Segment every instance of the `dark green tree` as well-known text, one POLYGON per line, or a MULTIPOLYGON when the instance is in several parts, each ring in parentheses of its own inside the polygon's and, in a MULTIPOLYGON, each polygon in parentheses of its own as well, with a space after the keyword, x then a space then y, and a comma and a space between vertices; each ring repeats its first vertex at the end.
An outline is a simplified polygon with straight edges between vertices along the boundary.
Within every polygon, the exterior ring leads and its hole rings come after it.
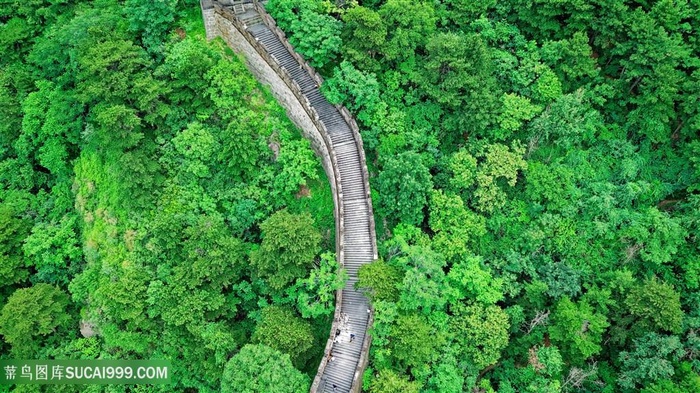
POLYGON ((0 287, 15 284, 27 279, 29 275, 27 260, 22 256, 21 249, 22 243, 27 235, 31 225, 29 220, 18 217, 15 207, 7 203, 2 203, 0 206, 0 258, 2 258, 2 263, 0 263, 0 287))
POLYGON ((493 76, 491 59, 487 47, 478 35, 472 35, 452 33, 442 33, 435 35, 429 35, 429 40, 426 45, 427 57, 423 63, 424 70, 420 73, 420 83, 422 90, 431 98, 448 109, 453 114, 447 118, 448 122, 444 126, 450 131, 461 134, 486 135, 487 127, 494 122, 493 114, 498 103, 498 87, 493 76))
POLYGON ((314 343, 314 339, 310 324, 300 318, 290 309, 277 306, 270 306, 262 310, 260 321, 257 324, 251 340, 256 344, 261 344, 277 350, 290 356, 292 363, 300 369, 308 358, 308 352, 314 343))
POLYGON ((313 218, 308 214, 296 215, 290 213, 286 210, 280 210, 272 215, 260 225, 263 240, 259 248, 251 252, 251 267, 256 275, 267 280, 271 287, 278 290, 297 279, 307 275, 316 257, 320 251, 320 245, 321 237, 314 225, 313 218))
POLYGON ((679 360, 683 353, 682 346, 677 336, 665 336, 654 333, 650 333, 639 339, 635 340, 634 345, 634 350, 630 352, 624 351, 620 353, 619 359, 622 364, 622 368, 618 383, 620 387, 631 390, 648 384, 657 381, 673 376, 675 372, 673 363, 679 360))

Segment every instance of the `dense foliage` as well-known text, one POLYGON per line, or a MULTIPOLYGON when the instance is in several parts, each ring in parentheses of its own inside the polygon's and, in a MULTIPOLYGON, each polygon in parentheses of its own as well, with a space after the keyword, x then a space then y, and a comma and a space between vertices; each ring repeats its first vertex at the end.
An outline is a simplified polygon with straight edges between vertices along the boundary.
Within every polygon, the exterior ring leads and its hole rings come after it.
MULTIPOLYGON (((355 2, 308 0, 269 0, 267 7, 298 50, 326 76, 323 92, 332 102, 346 105, 359 121, 367 153, 382 259, 361 269, 358 286, 370 296, 375 312, 370 367, 365 375, 365 390, 373 393, 532 392, 651 393, 700 392, 700 39, 700 3, 692 0, 634 0, 552 1, 370 0, 355 2)), ((173 387, 84 386, 18 387, 14 391, 185 392, 306 391, 325 344, 334 291, 344 280, 333 255, 333 220, 330 190, 314 155, 274 101, 221 42, 205 43, 197 1, 9 0, 0 5, 0 355, 5 358, 169 358, 175 366, 173 387)))
POLYGON ((240 383, 283 384, 277 391, 296 392, 308 385, 321 359, 333 309, 333 292, 344 283, 334 256, 334 225, 332 197, 318 159, 281 108, 221 41, 205 41, 198 1, 6 1, 0 4, 0 275, 0 358, 80 358, 171 359, 173 386, 18 386, 14 391, 194 392, 247 391, 240 383), (257 382, 248 378, 263 367, 272 374, 261 373, 257 382))
MULTIPOLYGON (((267 7, 277 19, 307 18, 308 11, 291 16, 289 9, 324 11, 342 21, 342 45, 324 86, 326 97, 349 107, 359 120, 369 163, 383 260, 362 268, 359 285, 372 299, 376 315, 371 361, 365 387, 369 392, 633 392, 700 392, 700 237, 700 102, 700 4, 695 1, 457 1, 366 0, 326 6, 315 0, 270 0, 267 7)), ((281 23, 294 41, 307 32, 281 23)))

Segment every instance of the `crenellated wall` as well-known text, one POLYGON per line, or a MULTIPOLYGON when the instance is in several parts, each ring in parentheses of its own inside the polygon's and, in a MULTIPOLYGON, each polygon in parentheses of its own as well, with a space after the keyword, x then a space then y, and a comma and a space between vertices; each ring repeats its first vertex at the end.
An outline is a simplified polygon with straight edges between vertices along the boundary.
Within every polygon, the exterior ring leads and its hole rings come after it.
MULTIPOLYGON (((233 50, 244 58, 249 69, 261 83, 269 87, 271 92, 286 110, 289 117, 311 143, 315 153, 319 156, 330 183, 334 198, 334 212, 336 227, 336 252, 339 263, 344 266, 345 256, 345 229, 343 191, 337 156, 327 129, 314 108, 303 93, 301 88, 279 61, 262 46, 248 30, 244 22, 238 18, 232 9, 242 13, 251 9, 255 9, 262 21, 287 49, 297 62, 320 87, 324 79, 296 53, 274 21, 257 1, 241 0, 201 0, 202 12, 207 38, 221 37, 233 50)), ((340 114, 350 128, 360 158, 367 209, 369 213, 368 222, 373 259, 377 260, 377 249, 375 228, 367 169, 362 141, 357 124, 345 107, 336 106, 340 114)), ((314 393, 320 388, 320 378, 324 371, 332 350, 334 333, 341 318, 341 306, 343 299, 343 289, 336 292, 336 306, 333 325, 325 349, 325 355, 320 364, 318 372, 310 391, 314 393)), ((352 393, 361 392, 362 376, 368 362, 368 355, 371 338, 369 334, 365 334, 360 355, 352 381, 352 393)), ((371 326, 373 315, 369 315, 367 327, 371 326)))
MULTIPOLYGON (((339 209, 343 207, 337 197, 340 193, 340 176, 335 169, 336 165, 332 163, 334 153, 327 135, 321 123, 316 120, 318 116, 301 92, 290 77, 279 70, 275 70, 272 65, 279 65, 255 40, 245 29, 231 11, 207 0, 202 0, 202 8, 208 39, 220 37, 237 53, 243 56, 249 69, 261 83, 269 87, 273 95, 286 110, 288 116, 310 142, 314 151, 321 160, 322 164, 330 183, 335 200, 335 206, 336 228, 340 228, 339 219, 342 215, 339 209)), ((343 234, 336 230, 336 244, 343 234)))
POLYGON ((215 25, 214 6, 210 0, 200 0, 201 7, 202 9, 202 13, 207 40, 212 40, 218 36, 218 31, 215 25))

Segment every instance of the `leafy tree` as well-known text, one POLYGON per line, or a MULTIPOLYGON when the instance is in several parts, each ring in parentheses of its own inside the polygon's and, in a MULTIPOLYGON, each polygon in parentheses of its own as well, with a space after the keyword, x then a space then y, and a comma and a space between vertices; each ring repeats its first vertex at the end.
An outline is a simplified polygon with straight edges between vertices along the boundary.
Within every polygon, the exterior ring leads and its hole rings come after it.
POLYGON ((518 172, 527 168, 527 164, 523 158, 524 150, 523 146, 515 145, 510 148, 504 145, 496 143, 488 145, 484 151, 476 156, 480 158, 483 157, 483 163, 480 164, 476 176, 476 180, 477 188, 474 193, 476 200, 476 208, 481 211, 486 212, 491 212, 495 209, 503 206, 505 202, 506 196, 505 192, 498 183, 501 179, 505 180, 506 185, 513 187, 517 183, 518 172))
POLYGON ((44 337, 53 333, 71 320, 71 316, 66 311, 70 299, 63 291, 49 284, 39 283, 29 288, 19 289, 12 294, 0 312, 0 332, 8 343, 12 345, 13 353, 19 357, 27 357, 40 347, 39 342, 40 337, 44 337))
POLYGON ((321 255, 321 260, 319 266, 311 270, 309 277, 304 279, 297 280, 296 287, 299 287, 297 298, 297 307, 299 311, 304 318, 316 318, 323 315, 328 315, 333 312, 335 304, 335 295, 336 291, 344 287, 345 283, 348 278, 347 272, 339 266, 334 253, 325 253, 321 255))
POLYGON ((405 377, 389 369, 382 369, 378 374, 376 378, 372 380, 369 390, 372 393, 418 393, 420 390, 420 384, 415 381, 410 381, 405 377))
POLYGON ((313 67, 323 68, 335 59, 340 49, 342 43, 341 36, 342 23, 336 19, 330 16, 311 11, 302 11, 298 19, 293 22, 291 28, 295 32, 290 38, 290 42, 294 47, 298 51, 306 58, 313 67))
POLYGON ((618 383, 623 389, 634 389, 640 386, 644 386, 651 382, 657 381, 674 376, 674 369, 673 362, 679 360, 683 353, 681 341, 675 336, 665 336, 654 333, 650 333, 639 339, 635 340, 634 345, 634 350, 631 352, 624 351, 620 353, 619 358, 622 364, 622 368, 618 383))
POLYGON ((388 32, 387 26, 379 13, 369 8, 361 6, 350 7, 343 15, 342 18, 344 23, 342 35, 344 53, 349 60, 364 70, 377 71, 380 66, 376 58, 380 49, 384 46, 388 32))
POLYGON ((460 196, 445 193, 441 190, 433 190, 431 194, 430 203, 430 211, 429 223, 431 228, 435 233, 433 240, 435 248, 449 258, 459 254, 465 254, 468 249, 467 245, 474 242, 474 239, 481 237, 485 234, 485 220, 479 215, 466 208, 460 196))
POLYGON ((445 294, 447 290, 445 279, 444 268, 446 264, 444 257, 427 246, 414 245, 416 246, 406 246, 402 248, 403 255, 392 261, 405 270, 403 281, 399 288, 401 292, 398 305, 402 310, 417 311, 427 314, 443 309, 447 300, 445 294))
POLYGON ((535 353, 538 371, 550 377, 557 378, 561 376, 564 366, 562 357, 557 347, 553 346, 544 346, 531 352, 535 353))
POLYGON ((387 37, 381 50, 386 60, 397 63, 410 62, 415 55, 417 49, 424 46, 428 37, 432 36, 435 29, 436 19, 434 15, 434 10, 430 3, 418 2, 413 2, 406 0, 389 0, 380 7, 378 13, 387 26, 387 37))
POLYGON ((453 296, 455 301, 460 301, 465 299, 469 301, 475 300, 485 305, 492 305, 503 299, 503 279, 494 277, 487 267, 484 268, 482 258, 465 255, 452 265, 447 276, 447 281, 451 287, 455 292, 453 296))
POLYGON ((415 314, 408 314, 406 315, 400 315, 391 326, 391 337, 390 348, 392 356, 395 360, 397 365, 405 369, 409 367, 414 368, 424 367, 437 359, 438 355, 437 349, 443 344, 444 338, 441 333, 436 331, 425 319, 415 314))
POLYGON ((157 53, 161 51, 165 40, 165 36, 175 19, 176 13, 177 0, 160 0, 146 4, 138 1, 130 0, 126 0, 124 9, 129 21, 129 29, 140 36, 143 46, 152 52, 157 53))
POLYGON ((685 237, 685 232, 677 220, 665 213, 660 211, 656 208, 649 208, 647 209, 640 209, 630 217, 630 225, 625 230, 621 231, 623 241, 629 242, 633 247, 638 248, 639 257, 651 267, 656 270, 660 264, 670 262, 685 237))
POLYGON ((2 203, 0 206, 0 257, 3 261, 0 265, 0 287, 18 283, 24 280, 28 277, 27 263, 22 256, 21 251, 21 244, 27 234, 30 227, 28 220, 17 217, 16 208, 8 203, 2 203))
POLYGON ((208 71, 204 77, 207 84, 206 94, 212 101, 217 108, 222 117, 227 120, 239 113, 238 111, 243 105, 242 98, 254 95, 256 84, 254 78, 230 78, 231 75, 245 74, 247 71, 244 64, 221 59, 214 64, 208 71))
POLYGON ((552 317, 552 321, 548 329, 552 341, 559 347, 566 360, 576 365, 581 364, 587 359, 601 351, 602 336, 609 324, 606 316, 596 312, 584 299, 576 304, 567 297, 563 297, 558 303, 552 317))
POLYGON ((680 386, 671 380, 667 379, 662 379, 648 386, 641 390, 641 393, 678 393, 693 392, 697 391, 700 386, 697 382, 693 385, 680 386))
POLYGON ((95 43, 80 54, 78 61, 77 84, 77 98, 81 103, 95 105, 101 102, 117 105, 126 105, 141 110, 152 110, 157 103, 160 94, 167 90, 146 70, 153 65, 144 50, 128 40, 122 39, 114 39, 95 43))
POLYGON ((588 80, 597 76, 600 69, 593 56, 593 51, 589 43, 589 39, 587 35, 584 31, 576 31, 568 38, 556 41, 550 41, 545 44, 543 48, 543 56, 546 63, 554 65, 564 76, 563 80, 570 82, 588 80))
POLYGON ((501 355, 501 351, 508 345, 508 333, 509 325, 508 316, 500 307, 493 305, 486 306, 478 304, 470 305, 459 304, 454 306, 452 310, 455 315, 450 322, 450 326, 455 341, 459 346, 460 352, 472 362, 476 368, 482 369, 497 362, 501 355))
POLYGON ((187 110, 204 111, 203 104, 211 102, 201 92, 206 90, 208 86, 205 77, 207 73, 217 62, 218 54, 203 41, 192 36, 188 36, 184 39, 173 43, 169 46, 164 58, 156 71, 156 75, 168 78, 168 84, 172 90, 168 95, 168 99, 172 104, 187 103, 188 105, 180 109, 187 110))
POLYGON ((292 310, 276 306, 270 306, 262 310, 261 319, 257 324, 252 339, 253 343, 264 345, 289 355, 294 365, 299 368, 302 366, 307 359, 308 352, 313 344, 313 336, 310 324, 296 316, 292 310))
POLYGON ((31 233, 25 240, 23 250, 25 257, 32 260, 37 272, 37 276, 41 281, 57 284, 67 284, 73 273, 82 259, 82 253, 78 237, 77 217, 65 215, 59 222, 45 223, 39 223, 34 226, 31 233))
POLYGON ((160 316, 166 323, 178 326, 185 324, 193 324, 199 321, 215 321, 217 316, 226 315, 233 310, 224 292, 231 285, 237 282, 244 265, 244 249, 240 241, 232 237, 223 224, 221 217, 204 215, 197 217, 191 217, 192 223, 177 222, 179 217, 163 217, 163 222, 153 222, 153 233, 160 236, 150 240, 149 244, 140 256, 144 265, 152 264, 162 258, 166 260, 160 262, 159 267, 160 273, 157 279, 144 278, 145 270, 136 264, 123 273, 131 275, 133 279, 149 280, 148 291, 149 314, 153 317, 160 316), (180 236, 173 238, 168 236, 174 228, 180 228, 180 236))
POLYGON ((530 122, 531 143, 537 143, 541 141, 547 141, 566 148, 579 145, 583 142, 590 140, 601 125, 600 115, 591 109, 585 98, 583 89, 576 92, 559 97, 553 104, 543 111, 540 115, 530 122))
POLYGON ((551 298, 558 299, 564 296, 573 298, 580 294, 581 290, 581 272, 572 268, 563 262, 555 263, 548 261, 541 265, 538 270, 544 283, 547 285, 547 293, 551 298))
POLYGON ((275 19, 280 28, 289 33, 289 42, 312 66, 322 68, 335 59, 342 43, 341 36, 342 22, 323 12, 325 6, 322 2, 315 0, 300 0, 286 1, 274 0, 266 4, 266 8, 275 19))
POLYGON ((430 97, 455 113, 448 124, 449 130, 467 134, 485 135, 486 128, 492 121, 492 114, 497 104, 494 93, 498 88, 492 75, 492 65, 488 50, 479 36, 451 33, 442 33, 432 36, 426 46, 428 55, 424 63, 424 70, 421 74, 420 82, 423 91, 430 97))
POLYGON ((451 356, 446 356, 440 363, 433 368, 433 373, 428 382, 429 392, 462 393, 464 382, 463 371, 459 368, 457 360, 451 356))
POLYGON ((226 364, 221 383, 221 393, 296 393, 308 390, 310 385, 309 378, 293 367, 288 355, 263 345, 246 345, 226 364))
POLYGON ((568 205, 574 199, 581 196, 582 192, 575 182, 576 175, 574 171, 568 166, 559 161, 547 164, 535 161, 529 161, 526 176, 526 193, 530 201, 542 204, 550 211, 558 211, 568 205))
POLYGON ((270 13, 282 30, 287 31, 292 30, 292 26, 299 18, 302 13, 311 11, 312 12, 321 12, 322 3, 314 0, 271 0, 265 6, 266 10, 270 13))
POLYGON ((24 116, 22 120, 22 127, 23 131, 15 143, 18 155, 21 160, 26 160, 36 168, 47 168, 59 181, 70 177, 69 160, 75 156, 76 147, 79 142, 81 128, 84 126, 80 106, 77 102, 72 91, 65 91, 46 81, 40 81, 38 84, 39 90, 30 94, 23 103, 24 116))
MULTIPOLYGON (((254 177, 260 167, 264 165, 264 159, 270 159, 272 155, 263 131, 267 127, 255 111, 240 109, 225 129, 220 132, 222 141, 236 141, 232 143, 222 143, 215 155, 219 162, 225 163, 225 172, 236 179, 247 180, 254 177)), ((287 193, 296 192, 299 186, 306 183, 307 179, 313 179, 318 176, 310 169, 308 151, 307 145, 300 143, 294 143, 289 146, 285 143, 284 149, 280 148, 280 154, 277 158, 283 166, 284 175, 279 175, 281 185, 287 193), (287 165, 297 165, 293 168, 288 169, 287 165), (299 156, 295 157, 296 152, 299 156)))
POLYGON ((212 177, 208 165, 214 153, 218 148, 216 141, 212 133, 200 124, 194 123, 178 133, 172 140, 173 145, 175 150, 180 157, 174 164, 177 165, 177 170, 189 173, 197 177, 203 178, 212 177))
POLYGON ((363 290, 372 301, 382 301, 397 302, 399 294, 399 286, 403 280, 403 274, 399 268, 380 259, 361 266, 358 272, 358 281, 356 285, 357 289, 363 290))
POLYGON ((260 225, 263 239, 259 248, 251 253, 251 267, 257 275, 266 279, 272 288, 279 290, 296 279, 306 275, 320 249, 321 236, 314 227, 313 220, 309 214, 296 215, 290 213, 286 210, 280 210, 272 215, 260 225))
MULTIPOLYGON (((370 125, 377 121, 376 117, 382 113, 386 105, 380 98, 379 84, 375 76, 372 74, 365 73, 355 68, 352 63, 343 60, 339 67, 335 68, 332 78, 326 80, 322 86, 322 90, 325 96, 333 103, 344 104, 360 122, 370 125)), ((376 146, 376 141, 369 142, 364 134, 362 142, 369 143, 369 146, 376 146)))
POLYGON ((525 367, 516 367, 512 364, 512 360, 504 361, 503 370, 498 373, 499 392, 515 393, 517 392, 540 393, 557 393, 562 392, 562 384, 559 380, 550 378, 544 373, 542 373, 543 369, 536 356, 533 357, 531 351, 530 355, 529 364, 525 367))
POLYGON ((499 117, 499 122, 500 128, 504 131, 502 134, 496 135, 499 139, 504 139, 508 137, 513 133, 519 130, 523 125, 523 123, 530 120, 538 114, 543 109, 533 104, 532 104, 528 98, 522 97, 515 94, 505 94, 502 98, 503 111, 499 117))
POLYGON ((283 200, 288 200, 299 191, 299 187, 307 185, 308 181, 315 180, 319 178, 316 159, 310 147, 310 142, 305 139, 287 141, 282 144, 278 158, 279 165, 282 166, 281 170, 277 175, 275 179, 273 195, 282 198, 287 197, 283 200))
POLYGON ((676 333, 680 332, 682 321, 684 314, 681 308, 680 299, 680 295, 674 290, 672 286, 655 278, 645 280, 643 284, 634 286, 629 292, 625 300, 625 305, 631 314, 638 319, 643 328, 666 331, 672 333, 676 333))
POLYGON ((61 15, 70 14, 70 10, 73 5, 73 1, 52 1, 46 0, 16 1, 15 0, 3 2, 0 6, 0 20, 3 24, 3 41, 9 41, 6 49, 8 54, 11 53, 12 49, 18 47, 23 43, 29 44, 35 36, 41 34, 43 30, 49 27, 58 20, 61 15))
POLYGON ((467 190, 474 185, 476 179, 477 163, 477 159, 469 153, 469 151, 464 148, 462 148, 452 154, 448 161, 447 165, 452 175, 449 181, 451 186, 455 189, 461 191, 467 190))
POLYGON ((383 197, 381 201, 381 207, 389 217, 401 222, 418 226, 424 219, 422 210, 427 203, 427 197, 433 186, 429 169, 423 164, 420 154, 408 151, 400 154, 395 157, 386 158, 383 169, 377 179, 377 186, 380 193, 383 197))
POLYGON ((446 13, 451 22, 460 27, 465 27, 469 25, 469 23, 480 16, 495 5, 496 1, 492 0, 480 2, 474 2, 462 0, 448 0, 443 3, 447 10, 446 13))

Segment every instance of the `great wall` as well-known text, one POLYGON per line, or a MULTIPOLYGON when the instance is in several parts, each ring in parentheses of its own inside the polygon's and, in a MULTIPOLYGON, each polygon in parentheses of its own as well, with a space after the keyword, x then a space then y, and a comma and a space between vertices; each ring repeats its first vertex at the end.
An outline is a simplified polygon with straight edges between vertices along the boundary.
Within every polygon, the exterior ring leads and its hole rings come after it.
POLYGON ((318 371, 309 392, 360 393, 362 385, 362 376, 367 364, 371 338, 367 333, 373 317, 367 297, 354 289, 359 268, 364 264, 377 259, 376 235, 368 175, 362 141, 357 124, 345 107, 331 105, 319 91, 323 79, 293 48, 259 1, 200 0, 208 40, 220 37, 237 53, 243 56, 249 69, 261 83, 268 86, 274 96, 286 110, 289 117, 300 129, 320 158, 333 192, 336 233, 336 253, 338 261, 350 276, 344 288, 336 293, 336 305, 333 322, 318 371))

